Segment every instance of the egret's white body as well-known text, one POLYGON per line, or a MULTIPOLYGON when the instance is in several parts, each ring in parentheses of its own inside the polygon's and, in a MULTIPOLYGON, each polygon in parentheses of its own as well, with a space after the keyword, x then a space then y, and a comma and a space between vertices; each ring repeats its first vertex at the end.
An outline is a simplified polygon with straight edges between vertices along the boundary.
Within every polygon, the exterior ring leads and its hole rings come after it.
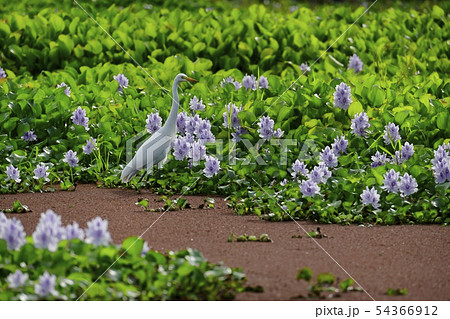
POLYGON ((128 182, 131 178, 139 173, 143 169, 151 170, 154 165, 160 164, 164 163, 171 148, 171 144, 177 133, 177 125, 176 125, 179 106, 179 99, 177 89, 180 82, 190 81, 191 82, 197 82, 197 80, 191 78, 184 74, 178 74, 174 80, 172 90, 173 96, 170 114, 163 127, 157 131, 147 140, 140 147, 133 158, 122 171, 121 178, 123 182, 128 182))

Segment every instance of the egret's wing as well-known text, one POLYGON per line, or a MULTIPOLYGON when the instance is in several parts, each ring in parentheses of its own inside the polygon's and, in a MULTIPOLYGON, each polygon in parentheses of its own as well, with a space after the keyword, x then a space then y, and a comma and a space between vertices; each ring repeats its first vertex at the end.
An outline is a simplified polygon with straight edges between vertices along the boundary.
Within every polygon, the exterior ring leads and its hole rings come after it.
POLYGON ((171 146, 172 137, 155 132, 148 140, 144 142, 138 150, 133 158, 127 165, 122 172, 121 178, 123 182, 128 182, 131 178, 137 174, 143 169, 151 169, 154 165, 159 163, 166 158, 171 146))

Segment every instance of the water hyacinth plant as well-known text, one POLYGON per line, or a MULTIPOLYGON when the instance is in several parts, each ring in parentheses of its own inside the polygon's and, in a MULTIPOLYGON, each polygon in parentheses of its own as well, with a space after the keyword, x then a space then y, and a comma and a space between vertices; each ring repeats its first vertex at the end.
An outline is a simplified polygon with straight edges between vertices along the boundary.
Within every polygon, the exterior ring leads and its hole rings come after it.
POLYGON ((127 77, 123 74, 119 74, 113 77, 115 81, 117 81, 119 85, 118 92, 122 94, 123 93, 123 89, 128 87, 129 83, 129 81, 127 77))
POLYGON ((348 67, 349 71, 351 69, 353 69, 355 74, 361 72, 363 69, 363 63, 359 56, 355 54, 353 54, 349 59, 348 67))

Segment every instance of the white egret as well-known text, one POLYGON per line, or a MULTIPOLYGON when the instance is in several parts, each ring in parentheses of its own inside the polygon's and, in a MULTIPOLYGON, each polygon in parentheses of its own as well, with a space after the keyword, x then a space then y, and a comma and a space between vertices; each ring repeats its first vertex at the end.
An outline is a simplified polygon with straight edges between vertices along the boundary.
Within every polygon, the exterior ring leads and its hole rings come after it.
POLYGON ((139 173, 143 169, 151 170, 155 165, 164 163, 171 148, 171 143, 175 137, 177 132, 177 128, 176 124, 177 120, 179 105, 179 99, 177 89, 179 83, 187 81, 192 82, 198 82, 198 81, 184 74, 180 73, 174 79, 172 90, 173 95, 171 111, 163 127, 153 133, 151 137, 141 145, 133 158, 122 171, 121 178, 123 182, 128 182, 131 178, 139 173))

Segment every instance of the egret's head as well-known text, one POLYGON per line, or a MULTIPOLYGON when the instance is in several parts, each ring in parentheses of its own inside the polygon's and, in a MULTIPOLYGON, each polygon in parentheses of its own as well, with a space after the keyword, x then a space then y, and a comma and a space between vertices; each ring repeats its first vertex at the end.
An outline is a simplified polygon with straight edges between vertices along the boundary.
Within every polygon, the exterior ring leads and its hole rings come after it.
POLYGON ((181 73, 177 75, 174 82, 185 82, 187 81, 192 82, 194 83, 199 81, 197 80, 187 76, 186 74, 181 73))

